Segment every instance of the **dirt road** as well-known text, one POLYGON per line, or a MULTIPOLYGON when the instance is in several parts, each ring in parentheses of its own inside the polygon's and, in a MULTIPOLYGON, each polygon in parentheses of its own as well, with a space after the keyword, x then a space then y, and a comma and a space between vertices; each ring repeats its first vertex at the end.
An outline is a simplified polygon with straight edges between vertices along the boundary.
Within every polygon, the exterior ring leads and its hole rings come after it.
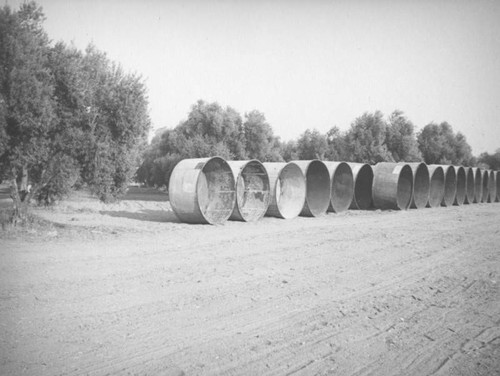
POLYGON ((267 218, 255 223, 229 222, 221 227, 179 224, 165 200, 142 201, 139 197, 110 206, 74 200, 55 209, 39 209, 36 214, 58 225, 45 232, 0 238, 0 375, 418 375, 500 375, 500 203, 398 212, 351 212, 314 219, 301 217, 289 221, 267 218))

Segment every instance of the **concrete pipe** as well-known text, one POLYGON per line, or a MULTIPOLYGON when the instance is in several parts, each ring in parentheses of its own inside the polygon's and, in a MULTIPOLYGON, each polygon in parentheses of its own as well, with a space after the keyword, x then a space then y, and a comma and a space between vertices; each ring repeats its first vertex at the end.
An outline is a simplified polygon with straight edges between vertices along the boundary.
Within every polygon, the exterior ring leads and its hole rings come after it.
POLYGON ((347 210, 352 203, 354 192, 354 182, 352 170, 348 163, 344 162, 337 162, 327 161, 325 163, 328 169, 331 182, 330 190, 331 194, 330 201, 328 208, 329 212, 339 213, 347 210))
POLYGON ((495 202, 499 202, 500 200, 500 176, 499 171, 495 171, 495 182, 497 186, 497 196, 495 200, 495 202))
POLYGON ((231 169, 226 161, 218 156, 210 158, 184 159, 176 165, 171 175, 169 185, 169 195, 172 208, 177 216, 182 222, 195 223, 222 224, 228 219, 233 210, 236 198, 234 178, 231 169))
POLYGON ((306 180, 306 197, 304 205, 300 213, 301 216, 316 217, 326 214, 330 201, 330 175, 327 167, 324 162, 317 160, 311 160, 307 161, 292 161, 301 168, 306 180))
POLYGON ((481 168, 482 182, 482 195, 481 202, 485 203, 488 202, 489 194, 489 175, 488 170, 482 169, 481 168))
POLYGON ((255 221, 263 217, 268 208, 270 200, 270 193, 269 178, 266 169, 260 161, 254 160, 248 161, 227 161, 232 171, 235 181, 236 199, 233 211, 229 219, 248 222, 255 221))
POLYGON ((487 170, 489 171, 489 193, 488 202, 492 203, 496 201, 497 193, 497 187, 496 176, 495 171, 491 170, 487 170))
POLYGON ((413 186, 413 175, 411 167, 406 164, 403 165, 394 163, 382 162, 374 166, 374 177, 372 190, 374 207, 378 209, 388 209, 405 210, 409 208, 411 201, 413 186))
POLYGON ((298 165, 292 162, 287 163, 263 163, 266 169, 269 177, 271 199, 268 209, 265 215, 286 219, 290 219, 299 215, 304 205, 306 194, 306 183, 304 174, 298 165))
POLYGON ((445 192, 445 178, 444 171, 442 167, 438 165, 429 165, 428 168, 430 176, 430 187, 429 198, 428 202, 427 207, 435 208, 440 206, 443 200, 445 192))
POLYGON ((470 167, 465 167, 466 181, 466 192, 464 204, 472 204, 474 201, 474 172, 472 168, 470 167))
POLYGON ((480 169, 478 168, 472 168, 472 169, 474 173, 474 203, 480 203, 482 199, 482 190, 483 192, 482 185, 482 174, 480 169))
POLYGON ((464 167, 460 166, 453 166, 455 170, 456 178, 456 191, 455 198, 453 204, 459 206, 464 204, 466 196, 466 175, 464 167))
POLYGON ((353 198, 349 209, 369 210, 372 206, 372 193, 373 175, 373 171, 372 167, 368 164, 358 163, 348 163, 351 168, 354 182, 354 193, 353 198))
POLYGON ((430 179, 428 167, 425 163, 408 163, 412 170, 413 176, 413 186, 412 197, 410 207, 419 209, 420 208, 425 208, 429 200, 430 188, 430 179))
POLYGON ((455 167, 448 165, 440 165, 443 169, 444 173, 444 196, 440 206, 452 206, 454 202, 456 193, 456 176, 455 167))

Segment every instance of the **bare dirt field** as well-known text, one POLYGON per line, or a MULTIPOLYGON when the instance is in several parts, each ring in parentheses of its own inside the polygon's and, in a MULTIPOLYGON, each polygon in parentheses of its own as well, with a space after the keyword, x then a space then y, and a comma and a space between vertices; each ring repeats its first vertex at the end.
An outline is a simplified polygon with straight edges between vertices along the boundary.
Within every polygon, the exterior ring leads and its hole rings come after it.
POLYGON ((122 202, 106 205, 80 193, 52 208, 38 208, 33 211, 44 223, 22 231, 0 232, 0 375, 429 375, 500 375, 500 204, 479 204, 456 207, 405 211, 353 211, 316 218, 276 219, 267 217, 256 223, 229 222, 223 226, 179 224, 164 194, 135 188, 122 202))

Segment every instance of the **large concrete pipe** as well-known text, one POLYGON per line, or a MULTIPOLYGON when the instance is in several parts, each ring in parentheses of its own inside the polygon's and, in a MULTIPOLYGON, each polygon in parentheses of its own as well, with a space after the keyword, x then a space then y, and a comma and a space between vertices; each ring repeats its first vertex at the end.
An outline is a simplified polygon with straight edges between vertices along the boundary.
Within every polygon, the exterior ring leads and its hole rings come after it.
POLYGON ((372 190, 374 207, 378 209, 388 209, 405 210, 409 208, 411 201, 413 186, 413 175, 411 167, 406 164, 402 165, 394 163, 382 162, 374 166, 374 177, 372 190))
POLYGON ((438 165, 429 165, 428 168, 430 176, 430 189, 429 198, 427 206, 433 208, 440 206, 443 200, 445 192, 445 180, 444 171, 442 167, 438 165))
POLYGON ((499 171, 495 171, 495 175, 496 189, 496 193, 497 193, 495 202, 500 202, 500 176, 499 171))
POLYGON ((419 209, 420 208, 425 208, 429 200, 430 186, 430 180, 428 166, 424 163, 408 163, 412 170, 413 176, 413 184, 412 197, 410 207, 419 209))
POLYGON ((210 158, 184 159, 176 165, 170 177, 169 188, 170 203, 175 213, 180 220, 187 223, 197 223, 220 224, 224 223, 232 213, 236 199, 234 178, 230 167, 225 160, 219 157, 210 158))
POLYGON ((262 163, 256 160, 248 161, 227 161, 231 168, 235 180, 236 198, 234 209, 229 219, 248 222, 257 220, 263 217, 268 208, 270 200, 270 193, 269 178, 266 170, 262 163))
POLYGON ((345 211, 349 208, 353 199, 354 191, 354 181, 351 167, 345 162, 338 162, 326 161, 325 163, 328 169, 331 182, 331 188, 330 186, 331 196, 328 211, 338 213, 345 211))
POLYGON ((455 198, 453 204, 458 206, 462 205, 465 201, 466 195, 466 175, 464 167, 460 166, 453 166, 455 170, 456 178, 456 191, 455 198))
POLYGON ((472 204, 474 201, 474 172, 472 168, 470 167, 465 167, 466 181, 466 192, 464 204, 472 204))
POLYGON ((455 199, 456 191, 456 176, 455 167, 448 165, 440 165, 443 169, 445 178, 444 181, 445 185, 444 190, 444 196, 440 206, 449 206, 453 205, 455 199))
POLYGON ((305 177, 300 167, 292 162, 287 163, 264 163, 264 167, 266 168, 269 178, 271 198, 269 206, 266 215, 286 219, 290 219, 299 215, 304 205, 306 194, 306 184, 305 177))
POLYGON ((491 170, 487 170, 489 171, 489 193, 488 202, 492 203, 496 201, 497 193, 497 189, 496 176, 495 171, 491 170))
POLYGON ((474 203, 480 203, 482 199, 482 194, 483 190, 482 185, 482 176, 481 169, 479 168, 472 168, 474 173, 474 203))
MULTIPOLYGON (((351 168, 354 182, 354 193, 352 201, 349 207, 350 209, 369 210, 372 206, 372 193, 373 175, 373 171, 372 167, 368 164, 360 163, 348 163, 351 168)), ((332 184, 332 189, 333 187, 333 182, 332 184)), ((333 193, 333 188, 332 190, 332 195, 333 193)))
POLYGON ((301 216, 315 217, 326 214, 330 201, 330 175, 327 167, 324 162, 317 160, 311 160, 307 161, 292 161, 301 168, 306 180, 306 198, 303 208, 300 213, 301 216))
POLYGON ((481 202, 485 203, 488 202, 489 192, 489 175, 488 170, 482 169, 481 168, 482 182, 482 195, 481 202))

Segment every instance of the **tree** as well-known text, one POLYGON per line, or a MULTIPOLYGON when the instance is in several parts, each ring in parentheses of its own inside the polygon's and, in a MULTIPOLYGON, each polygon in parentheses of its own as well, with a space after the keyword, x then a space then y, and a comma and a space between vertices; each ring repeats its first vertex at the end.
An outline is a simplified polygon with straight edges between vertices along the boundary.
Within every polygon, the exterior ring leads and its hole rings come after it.
POLYGON ((273 133, 272 127, 267 122, 263 113, 256 110, 254 110, 249 113, 245 114, 245 121, 243 124, 246 153, 249 159, 256 159, 263 162, 272 161, 277 161, 282 160, 279 151, 279 142, 273 133))
POLYGON ((54 89, 48 57, 49 47, 49 40, 42 27, 44 16, 41 8, 34 3, 22 3, 18 12, 12 12, 7 5, 0 10, 0 67, 0 85, 2 108, 2 126, 5 139, 0 157, 0 173, 10 181, 15 221, 25 219, 29 200, 51 181, 59 154, 50 152, 57 140, 53 93, 54 89))
POLYGON ((445 121, 440 124, 430 123, 424 127, 417 137, 419 148, 426 164, 449 164, 464 165, 468 166, 472 163, 473 159, 471 148, 467 142, 465 136, 459 132, 455 135, 451 126, 445 121))
POLYGON ((497 148, 494 154, 490 154, 486 152, 481 153, 478 158, 478 163, 483 165, 488 169, 496 170, 500 170, 500 148, 497 148))
POLYGON ((422 160, 422 156, 418 148, 418 144, 414 130, 414 125, 404 115, 402 111, 396 110, 389 116, 389 123, 387 127, 386 142, 387 148, 395 162, 417 162, 422 160))
POLYGON ((353 162, 359 162, 373 164, 386 161, 393 161, 392 155, 388 150, 385 142, 387 130, 387 126, 380 111, 373 113, 365 113, 354 121, 346 136, 346 142, 348 146, 349 154, 353 162))
POLYGON ((0 10, 0 115, 0 175, 11 182, 11 194, 14 204, 14 221, 25 219, 28 203, 32 197, 45 202, 50 202, 67 192, 77 180, 88 183, 103 201, 123 194, 137 167, 139 152, 146 143, 149 121, 145 87, 140 77, 124 73, 119 66, 110 62, 103 53, 90 46, 84 54, 72 47, 59 43, 52 47, 42 25, 45 18, 42 9, 34 2, 21 4, 19 11, 13 13, 7 5, 0 10))
POLYGON ((298 158, 302 160, 320 159, 324 159, 328 147, 326 137, 317 130, 316 129, 312 130, 307 129, 300 137, 297 142, 297 150, 298 158))
POLYGON ((327 133, 326 137, 328 146, 327 151, 325 155, 326 159, 333 161, 349 161, 353 158, 349 155, 349 150, 348 145, 346 139, 346 134, 340 131, 339 127, 333 126, 327 133))

